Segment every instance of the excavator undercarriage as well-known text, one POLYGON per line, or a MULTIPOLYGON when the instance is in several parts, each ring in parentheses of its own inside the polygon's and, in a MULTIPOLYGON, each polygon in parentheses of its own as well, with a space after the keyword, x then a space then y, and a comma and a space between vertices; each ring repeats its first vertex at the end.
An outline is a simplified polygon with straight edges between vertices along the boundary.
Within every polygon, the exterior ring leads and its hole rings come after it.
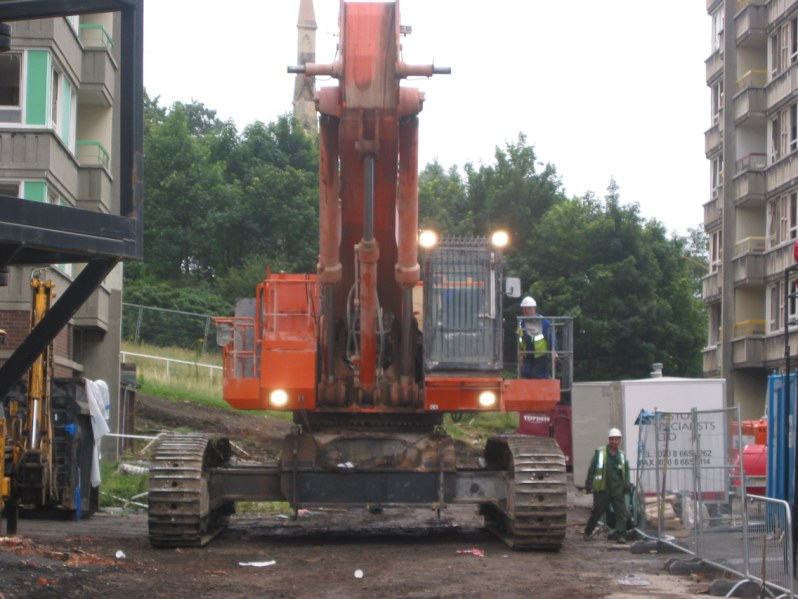
POLYGON ((439 511, 452 504, 472 504, 483 514, 487 528, 514 549, 557 550, 563 545, 566 522, 566 488, 565 457, 553 439, 514 435, 490 437, 484 453, 484 466, 458 468, 453 439, 440 430, 431 433, 361 433, 350 431, 312 435, 297 432, 286 437, 280 462, 269 464, 250 463, 235 456, 228 440, 200 434, 168 434, 161 438, 151 464, 149 490, 149 524, 151 544, 160 547, 203 546, 224 528, 236 501, 288 501, 296 511, 302 508, 361 507, 374 511, 384 508, 408 506, 439 511))

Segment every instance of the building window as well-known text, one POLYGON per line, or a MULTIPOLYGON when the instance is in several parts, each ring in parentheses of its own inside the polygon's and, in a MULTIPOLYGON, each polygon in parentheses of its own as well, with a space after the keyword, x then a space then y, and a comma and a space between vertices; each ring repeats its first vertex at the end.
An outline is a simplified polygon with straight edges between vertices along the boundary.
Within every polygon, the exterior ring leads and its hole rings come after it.
POLYGON ((783 196, 779 198, 779 236, 778 243, 793 239, 795 239, 796 224, 795 220, 796 214, 796 199, 798 199, 798 194, 792 193, 793 194, 783 196))
POLYGON ((768 249, 773 248, 789 240, 794 240, 798 235, 798 224, 797 220, 798 210, 798 192, 794 192, 788 195, 784 195, 768 202, 767 219, 767 245, 768 249))
POLYGON ((783 24, 779 31, 780 41, 780 61, 779 59, 780 72, 788 68, 790 61, 791 25, 789 21, 783 24))
POLYGON ((798 149, 798 108, 794 104, 778 112, 775 117, 771 119, 770 130, 770 136, 771 148, 770 155, 771 163, 775 162, 794 150, 798 149))
POLYGON ((723 82, 722 80, 712 86, 712 124, 713 126, 718 124, 720 119, 720 113, 723 107, 724 93, 723 82))
POLYGON ((708 313, 708 346, 711 347, 717 346, 721 340, 721 303, 714 303, 709 306, 708 313))
POLYGON ((719 230, 712 233, 710 237, 710 273, 715 273, 720 269, 722 260, 722 231, 719 230))
POLYGON ((76 92, 68 77, 58 70, 52 68, 50 103, 50 119, 52 128, 70 150, 75 152, 75 128, 77 104, 77 97, 76 92))
POLYGON ((712 23, 711 52, 714 53, 720 50, 722 45, 722 35, 724 27, 724 11, 722 6, 719 10, 712 14, 712 23))
POLYGON ((0 181, 0 195, 6 196, 17 197, 21 197, 20 192, 20 181, 0 181))
POLYGON ((52 72, 51 91, 51 122, 55 130, 58 130, 60 107, 60 99, 61 75, 55 68, 52 72))
MULTIPOLYGON (((770 296, 768 304, 769 308, 768 320, 770 332, 777 332, 783 329, 785 324, 784 317, 784 283, 781 281, 768 287, 768 292, 770 296)), ((788 299, 788 312, 787 316, 789 325, 794 325, 798 316, 798 303, 794 297, 788 299)))
POLYGON ((793 18, 785 23, 771 35, 769 47, 770 75, 773 80, 798 60, 798 18, 793 18))
POLYGON ((789 152, 795 151, 798 147, 798 104, 792 104, 789 109, 789 152))
POLYGON ((774 33, 770 38, 769 50, 770 72, 771 80, 775 79, 778 75, 780 71, 779 58, 779 43, 778 34, 774 33))
POLYGON ((80 22, 80 18, 79 15, 72 15, 70 16, 66 16, 65 18, 67 22, 76 34, 78 34, 80 22))
POLYGON ((792 18, 789 23, 790 27, 789 36, 790 34, 790 40, 789 44, 790 50, 790 62, 795 63, 798 59, 798 17, 792 18))
POLYGON ((7 106, 20 107, 20 84, 21 62, 21 55, 17 54, 4 54, 0 56, 0 106, 7 106))
POLYGON ((720 188, 723 184, 723 162, 722 155, 713 159, 711 163, 712 172, 711 175, 711 194, 712 198, 717 198, 720 192, 720 188))
POLYGON ((782 311, 782 301, 783 295, 781 292, 782 283, 778 283, 769 287, 768 290, 770 296, 768 320, 769 324, 768 330, 771 332, 778 332, 782 327, 781 319, 782 311))
POLYGON ((22 119, 21 100, 21 96, 20 92, 22 85, 21 81, 22 67, 22 54, 0 54, 0 122, 9 123, 20 123, 22 119))

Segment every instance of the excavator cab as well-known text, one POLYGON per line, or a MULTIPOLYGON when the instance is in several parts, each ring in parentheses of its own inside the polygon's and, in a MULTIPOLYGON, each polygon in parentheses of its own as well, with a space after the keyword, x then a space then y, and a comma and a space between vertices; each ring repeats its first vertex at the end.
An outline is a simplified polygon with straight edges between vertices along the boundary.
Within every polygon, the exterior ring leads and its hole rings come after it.
POLYGON ((498 248, 492 247, 486 238, 460 238, 443 239, 440 244, 426 252, 423 277, 424 297, 424 367, 428 374, 450 371, 500 372, 502 363, 502 325, 501 262, 498 248))

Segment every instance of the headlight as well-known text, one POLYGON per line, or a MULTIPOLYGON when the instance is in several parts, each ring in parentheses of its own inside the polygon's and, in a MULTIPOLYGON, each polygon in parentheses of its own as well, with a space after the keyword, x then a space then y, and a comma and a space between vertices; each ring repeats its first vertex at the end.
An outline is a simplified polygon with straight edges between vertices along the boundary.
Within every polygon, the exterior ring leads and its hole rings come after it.
POLYGON ((279 389, 271 392, 269 400, 271 405, 275 407, 284 407, 288 402, 288 394, 283 389, 279 389))
POLYGON ((437 234, 432 230, 425 230, 420 233, 419 238, 419 245, 424 248, 428 249, 433 247, 437 244, 438 240, 437 234))
POLYGON ((485 391, 480 394, 478 402, 481 407, 490 407, 496 405, 496 394, 491 391, 485 391))
POLYGON ((500 230, 493 233, 491 237, 491 242, 495 247, 500 248, 504 248, 509 242, 509 236, 507 232, 502 230, 500 230))

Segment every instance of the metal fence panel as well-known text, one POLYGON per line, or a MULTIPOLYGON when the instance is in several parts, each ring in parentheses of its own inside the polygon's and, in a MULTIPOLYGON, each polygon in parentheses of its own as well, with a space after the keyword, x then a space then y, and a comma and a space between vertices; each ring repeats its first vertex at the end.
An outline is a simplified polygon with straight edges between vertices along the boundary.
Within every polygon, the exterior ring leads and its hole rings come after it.
POLYGON ((124 340, 161 346, 171 346, 194 350, 202 354, 209 350, 216 351, 215 337, 216 330, 210 315, 124 303, 122 315, 122 336, 124 340))
POLYGON ((723 546, 724 540, 716 538, 719 531, 742 526, 739 477, 735 462, 737 455, 732 443, 740 434, 734 432, 739 425, 738 408, 724 410, 677 412, 657 412, 641 415, 637 422, 641 428, 635 481, 645 517, 641 527, 645 534, 674 543, 684 550, 700 557, 705 547, 723 546))
POLYGON ((746 481, 742 463, 742 432, 739 409, 735 407, 723 410, 642 413, 638 419, 640 428, 637 467, 634 478, 641 504, 638 530, 645 535, 675 547, 747 580, 753 580, 785 593, 793 594, 793 574, 790 506, 783 501, 745 494, 746 481))
POLYGON ((747 578, 780 590, 792 597, 794 592, 794 577, 792 553, 792 528, 789 504, 785 501, 754 495, 746 495, 745 508, 746 516, 745 543, 747 558, 745 572, 747 578))

